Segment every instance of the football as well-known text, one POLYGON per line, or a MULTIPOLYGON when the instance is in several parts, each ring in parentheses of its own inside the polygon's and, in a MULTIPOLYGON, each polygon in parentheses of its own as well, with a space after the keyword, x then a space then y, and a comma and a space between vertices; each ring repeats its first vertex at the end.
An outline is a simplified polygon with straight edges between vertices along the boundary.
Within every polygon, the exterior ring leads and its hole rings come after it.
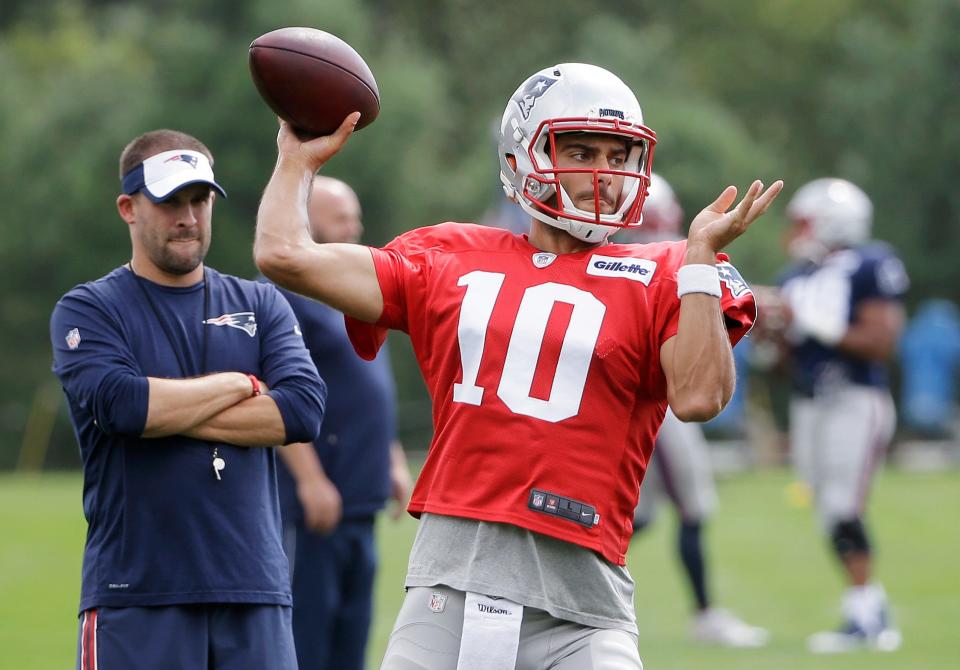
POLYGON ((337 129, 348 114, 355 111, 362 112, 356 128, 361 129, 375 120, 380 110, 379 90, 371 70, 359 54, 348 44, 330 33, 307 27, 289 27, 268 32, 252 42, 249 48, 249 67, 257 90, 273 111, 302 135, 329 135, 337 129))

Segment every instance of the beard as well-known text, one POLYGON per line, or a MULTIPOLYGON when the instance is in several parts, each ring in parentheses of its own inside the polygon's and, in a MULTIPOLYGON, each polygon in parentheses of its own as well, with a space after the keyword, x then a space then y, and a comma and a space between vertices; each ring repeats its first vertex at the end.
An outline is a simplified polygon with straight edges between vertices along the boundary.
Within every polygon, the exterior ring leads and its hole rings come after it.
POLYGON ((194 270, 204 261, 210 246, 210 236, 201 231, 195 236, 176 237, 163 241, 155 240, 154 244, 148 245, 148 252, 151 260, 157 268, 169 274, 176 275, 183 275, 188 274, 194 270), (200 244, 186 245, 178 243, 184 240, 196 240, 200 244))

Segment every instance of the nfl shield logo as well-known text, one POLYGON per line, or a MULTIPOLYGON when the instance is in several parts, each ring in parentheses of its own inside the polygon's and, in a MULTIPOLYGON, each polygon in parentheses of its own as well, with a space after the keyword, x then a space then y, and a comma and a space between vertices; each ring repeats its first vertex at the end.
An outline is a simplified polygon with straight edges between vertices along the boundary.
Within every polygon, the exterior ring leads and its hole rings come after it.
POLYGON ((433 592, 430 599, 429 608, 435 613, 439 613, 443 612, 447 600, 447 596, 437 592, 433 592))
POLYGON ((544 493, 534 492, 532 503, 535 508, 542 508, 544 501, 544 493))
POLYGON ((65 339, 67 345, 70 350, 76 350, 81 342, 81 337, 78 329, 74 328, 69 331, 66 336, 65 339))
POLYGON ((532 255, 532 263, 539 269, 549 266, 557 257, 557 255, 549 252, 539 252, 532 255))

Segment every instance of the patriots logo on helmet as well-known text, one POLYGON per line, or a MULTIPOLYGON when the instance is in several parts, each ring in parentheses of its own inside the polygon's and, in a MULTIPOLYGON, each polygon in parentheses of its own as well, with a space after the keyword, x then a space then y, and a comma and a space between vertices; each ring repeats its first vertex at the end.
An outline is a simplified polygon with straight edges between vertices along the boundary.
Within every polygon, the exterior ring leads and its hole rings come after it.
POLYGON ((753 292, 734 266, 727 262, 722 262, 717 264, 719 278, 727 287, 734 298, 738 298, 747 293, 753 292))
POLYGON ((531 112, 537 101, 557 80, 543 76, 538 76, 531 79, 513 98, 519 108, 524 119, 528 119, 531 112))
POLYGON ((242 330, 248 334, 251 338, 255 336, 257 331, 257 324, 254 312, 238 312, 240 313, 225 314, 221 316, 203 321, 206 325, 225 326, 242 330))
POLYGON ((187 154, 179 154, 171 157, 165 160, 164 163, 175 162, 184 162, 190 165, 191 167, 196 168, 198 161, 197 157, 187 154))

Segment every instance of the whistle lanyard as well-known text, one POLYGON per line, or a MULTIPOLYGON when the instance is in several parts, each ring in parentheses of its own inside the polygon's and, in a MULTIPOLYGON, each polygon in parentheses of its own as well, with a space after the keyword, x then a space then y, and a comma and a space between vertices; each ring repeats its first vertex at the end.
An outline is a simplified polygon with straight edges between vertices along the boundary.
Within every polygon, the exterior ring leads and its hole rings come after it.
MULTIPOLYGON (((188 377, 188 368, 185 356, 180 350, 168 323, 161 313, 146 284, 147 280, 140 276, 133 270, 132 265, 128 263, 127 267, 134 276, 147 304, 159 325, 176 359, 183 379, 188 377)), ((203 276, 203 308, 201 322, 202 344, 201 351, 200 368, 194 376, 201 376, 206 373, 207 367, 208 341, 208 328, 204 327, 208 318, 210 298, 210 282, 204 267, 203 276)), ((226 462, 219 454, 219 448, 215 446, 212 452, 212 465, 217 481, 222 480, 221 473, 225 468, 226 462)))

